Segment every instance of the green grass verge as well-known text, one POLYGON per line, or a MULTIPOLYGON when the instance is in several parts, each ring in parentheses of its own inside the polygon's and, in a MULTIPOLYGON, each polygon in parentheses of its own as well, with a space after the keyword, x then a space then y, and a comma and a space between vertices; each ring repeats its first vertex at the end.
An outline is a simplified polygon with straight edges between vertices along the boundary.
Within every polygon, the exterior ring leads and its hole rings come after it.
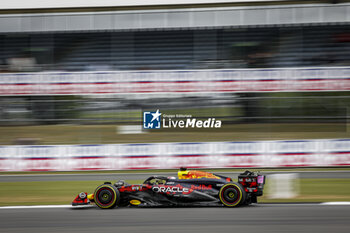
MULTIPOLYGON (((77 194, 82 191, 92 193, 98 185, 103 183, 100 181, 54 181, 50 182, 0 182, 0 206, 25 205, 66 204, 70 204, 77 194)), ((298 197, 290 199, 268 199, 268 193, 258 200, 262 202, 313 202, 336 201, 350 201, 350 179, 299 179, 300 190, 300 194, 298 197)), ((127 180, 127 182, 135 184, 143 182, 140 180, 127 180)), ((269 183, 267 183, 265 188, 267 192, 269 188, 269 183)))
MULTIPOLYGON (((70 204, 73 200, 80 192, 84 191, 90 193, 92 193, 98 185, 104 183, 100 181, 53 181, 51 182, 0 182, 0 206, 25 205, 35 205, 58 204, 70 204)), ((143 182, 140 180, 133 180, 132 183, 138 183, 143 182)))
POLYGON ((221 129, 166 129, 152 130, 142 134, 118 134, 118 125, 49 125, 0 127, 0 145, 10 145, 16 143, 16 140, 28 138, 33 139, 37 139, 37 144, 49 145, 62 144, 85 144, 108 143, 143 143, 166 142, 195 142, 218 141, 233 141, 256 140, 277 140, 300 139, 317 139, 340 138, 350 138, 350 131, 347 131, 345 124, 318 123, 288 124, 223 124, 221 129))
MULTIPOLYGON (((298 181, 300 193, 297 197, 289 199, 268 199, 268 193, 259 200, 262 202, 320 202, 343 201, 350 201, 350 179, 299 179, 298 181)), ((268 192, 269 183, 267 179, 267 181, 266 188, 268 192)))
MULTIPOLYGON (((240 116, 243 114, 241 109, 237 108, 222 107, 218 108, 216 107, 198 108, 192 107, 194 108, 176 109, 172 110, 168 109, 162 110, 162 114, 168 115, 179 114, 191 115, 195 117, 225 117, 233 119, 236 116, 240 116)), ((141 110, 136 110, 134 111, 124 111, 126 112, 119 111, 111 112, 96 111, 84 112, 80 114, 81 119, 87 118, 91 118, 98 119, 99 122, 104 121, 110 121, 117 118, 119 122, 133 122, 141 125, 142 114, 143 114, 141 110)))

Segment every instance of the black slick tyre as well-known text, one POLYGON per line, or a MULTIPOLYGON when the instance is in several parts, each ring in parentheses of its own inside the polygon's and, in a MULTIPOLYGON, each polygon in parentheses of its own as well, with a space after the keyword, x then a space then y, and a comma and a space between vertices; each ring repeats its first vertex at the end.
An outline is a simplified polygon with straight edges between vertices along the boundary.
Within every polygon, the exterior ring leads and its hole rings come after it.
POLYGON ((114 186, 110 184, 104 184, 97 187, 94 193, 94 200, 96 205, 101 208, 104 209, 114 208, 117 204, 118 205, 120 198, 120 194, 117 188, 114 186))
POLYGON ((228 183, 221 187, 220 191, 219 192, 219 198, 222 204, 227 207, 235 207, 240 205, 244 203, 246 198, 246 193, 244 189, 240 184, 236 183, 228 183))

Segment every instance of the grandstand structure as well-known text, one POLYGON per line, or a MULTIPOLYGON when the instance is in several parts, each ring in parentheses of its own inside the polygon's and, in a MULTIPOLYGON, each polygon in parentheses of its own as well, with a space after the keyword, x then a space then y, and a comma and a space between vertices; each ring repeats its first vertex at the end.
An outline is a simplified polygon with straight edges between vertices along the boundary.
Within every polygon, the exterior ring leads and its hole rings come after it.
POLYGON ((346 32, 350 33, 350 29, 343 25, 333 25, 331 26, 296 26, 283 29, 279 27, 216 29, 198 29, 124 32, 83 32, 77 33, 29 34, 25 36, 9 35, 0 36, 2 47, 0 55, 0 59, 4 62, 10 58, 22 55, 24 53, 35 57, 41 70, 65 70, 69 71, 114 70, 170 69, 235 68, 293 67, 304 66, 324 66, 347 65, 350 60, 350 53, 349 48, 350 38, 342 42, 340 37, 346 32), (255 62, 250 61, 260 54, 255 62))
POLYGON ((151 4, 146 1, 146 5, 76 7, 72 5, 65 8, 39 9, 4 9, 0 11, 0 62, 2 72, 13 71, 77 71, 187 69, 248 68, 319 66, 341 66, 348 65, 350 60, 350 4, 341 0, 337 5, 332 1, 253 1, 215 1, 195 1, 190 4, 184 4, 183 1, 165 6, 151 4), (14 68, 10 59, 25 57, 35 58, 32 67, 14 68))

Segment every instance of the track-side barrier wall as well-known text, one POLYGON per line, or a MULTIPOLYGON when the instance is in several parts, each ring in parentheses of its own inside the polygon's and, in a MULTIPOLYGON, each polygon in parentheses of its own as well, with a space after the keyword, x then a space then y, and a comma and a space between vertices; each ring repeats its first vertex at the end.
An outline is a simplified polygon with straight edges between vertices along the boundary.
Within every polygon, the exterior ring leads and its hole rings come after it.
POLYGON ((8 73, 0 74, 0 96, 13 95, 69 95, 114 94, 185 93, 234 92, 274 92, 311 91, 346 91, 350 90, 350 67, 335 67, 333 68, 292 68, 270 69, 231 69, 209 70, 154 71, 119 71, 97 72, 50 72, 28 73, 8 73))
POLYGON ((192 168, 236 168, 245 167, 249 168, 270 167, 306 167, 329 166, 350 166, 350 139, 337 139, 333 140, 309 140, 287 141, 258 141, 236 142, 211 142, 189 143, 165 143, 143 144, 111 144, 89 145, 63 145, 41 146, 0 146, 0 171, 60 171, 83 170, 120 170, 143 169, 176 169, 182 166, 192 168))

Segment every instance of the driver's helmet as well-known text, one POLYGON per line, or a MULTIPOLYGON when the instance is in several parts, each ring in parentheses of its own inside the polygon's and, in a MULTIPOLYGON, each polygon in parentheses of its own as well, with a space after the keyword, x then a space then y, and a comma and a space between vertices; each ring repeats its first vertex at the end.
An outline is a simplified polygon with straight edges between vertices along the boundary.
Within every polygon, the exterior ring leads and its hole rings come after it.
POLYGON ((178 178, 181 179, 186 179, 188 177, 189 173, 190 172, 186 169, 188 168, 181 167, 179 171, 178 172, 178 178))
POLYGON ((118 181, 113 185, 117 186, 121 186, 125 185, 125 181, 124 180, 120 180, 118 181))

